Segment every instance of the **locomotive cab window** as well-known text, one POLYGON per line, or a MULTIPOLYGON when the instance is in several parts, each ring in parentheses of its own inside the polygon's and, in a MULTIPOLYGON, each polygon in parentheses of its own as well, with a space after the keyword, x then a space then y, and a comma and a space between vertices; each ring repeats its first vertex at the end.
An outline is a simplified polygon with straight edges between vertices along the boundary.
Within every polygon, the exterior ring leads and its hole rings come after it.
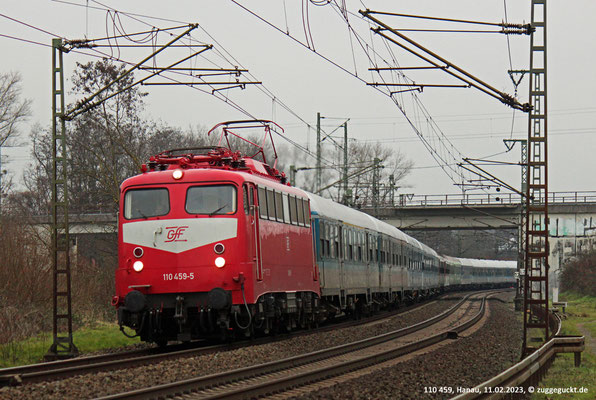
POLYGON ((129 219, 146 218, 166 215, 170 212, 169 194, 168 190, 164 188, 153 188, 149 189, 134 189, 126 191, 124 202, 124 218, 129 219))
POLYGON ((247 185, 243 186, 243 201, 244 211, 246 215, 249 215, 251 211, 250 206, 251 208, 252 202, 250 198, 249 197, 249 193, 247 185))
POLYGON ((186 203, 185 209, 190 214, 202 214, 213 215, 232 214, 236 212, 236 188, 231 185, 214 185, 212 186, 198 186, 190 187, 187 192, 186 203))

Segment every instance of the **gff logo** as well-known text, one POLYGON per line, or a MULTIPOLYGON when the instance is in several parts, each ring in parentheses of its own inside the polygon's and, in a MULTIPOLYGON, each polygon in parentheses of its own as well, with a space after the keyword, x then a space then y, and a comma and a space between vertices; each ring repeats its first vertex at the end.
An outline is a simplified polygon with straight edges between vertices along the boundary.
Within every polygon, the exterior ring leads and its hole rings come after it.
POLYGON ((188 240, 180 238, 184 235, 185 231, 188 227, 189 226, 176 226, 172 227, 166 227, 167 233, 166 237, 167 237, 166 243, 171 242, 185 242, 188 240))

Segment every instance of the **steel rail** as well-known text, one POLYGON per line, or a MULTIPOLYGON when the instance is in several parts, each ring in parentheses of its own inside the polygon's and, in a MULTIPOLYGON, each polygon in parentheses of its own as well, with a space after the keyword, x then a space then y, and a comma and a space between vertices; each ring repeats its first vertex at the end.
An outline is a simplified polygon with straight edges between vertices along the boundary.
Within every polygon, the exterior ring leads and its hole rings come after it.
MULTIPOLYGON (((98 398, 98 400, 131 399, 161 398, 199 391, 205 389, 280 372, 303 366, 371 347, 386 342, 390 341, 425 328, 447 318, 460 308, 472 296, 480 294, 476 292, 466 296, 448 310, 438 315, 414 325, 377 336, 338 346, 263 364, 185 380, 98 398)), ((219 397, 215 396, 211 398, 227 398, 228 396, 245 397, 257 396, 288 388, 323 379, 322 374, 328 377, 338 375, 346 371, 361 368, 361 363, 372 364, 385 361, 384 356, 378 354, 357 360, 355 366, 328 367, 320 374, 313 372, 305 372, 301 374, 251 386, 246 384, 242 388, 219 397), (274 389, 270 384, 277 385, 274 389)), ((453 336, 453 332, 460 332, 468 328, 482 318, 486 296, 498 293, 493 291, 485 295, 481 307, 481 311, 474 318, 455 328, 429 338, 390 351, 389 359, 426 347, 453 336)))
POLYGON ((292 337, 318 332, 323 332, 333 329, 341 329, 396 316, 428 304, 439 299, 435 299, 431 301, 409 306, 393 312, 387 312, 357 321, 348 321, 333 323, 315 329, 294 331, 290 334, 276 337, 266 337, 250 340, 244 340, 229 344, 222 344, 207 346, 195 343, 191 344, 192 348, 188 348, 190 344, 182 344, 170 345, 163 349, 154 347, 150 348, 62 360, 0 369, 0 387, 7 385, 19 385, 69 377, 89 373, 157 363, 169 359, 182 358, 214 353, 220 351, 227 351, 249 346, 285 340, 292 337))

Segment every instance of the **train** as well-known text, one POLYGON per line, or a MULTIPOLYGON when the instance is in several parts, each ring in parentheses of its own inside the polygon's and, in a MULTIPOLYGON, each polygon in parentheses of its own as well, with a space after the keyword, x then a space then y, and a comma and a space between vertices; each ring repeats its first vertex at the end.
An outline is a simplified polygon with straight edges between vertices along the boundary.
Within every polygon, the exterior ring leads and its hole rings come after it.
POLYGON ((122 333, 162 346, 171 341, 186 341, 216 337, 226 339, 312 327, 340 315, 359 316, 384 308, 399 307, 446 291, 470 288, 511 286, 515 284, 516 261, 478 260, 444 256, 396 228, 367 214, 289 185, 284 173, 276 169, 277 153, 273 165, 267 163, 263 146, 243 138, 240 129, 261 127, 272 143, 272 130, 281 128, 270 120, 231 121, 216 125, 210 132, 221 131, 219 145, 204 148, 170 150, 151 157, 138 174, 122 182, 118 227, 118 265, 115 275, 115 294, 112 299, 122 333), (257 148, 252 156, 232 150, 231 139, 241 140, 257 148))

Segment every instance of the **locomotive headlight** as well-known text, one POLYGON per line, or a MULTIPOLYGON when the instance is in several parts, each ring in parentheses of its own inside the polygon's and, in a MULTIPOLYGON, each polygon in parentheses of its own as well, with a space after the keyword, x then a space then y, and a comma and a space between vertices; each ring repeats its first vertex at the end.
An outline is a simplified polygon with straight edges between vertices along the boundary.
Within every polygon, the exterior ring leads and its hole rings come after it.
POLYGON ((181 169, 177 169, 173 171, 172 175, 173 179, 177 180, 181 179, 183 175, 183 171, 181 169))
POLYGON ((223 268, 225 265, 225 259, 222 257, 217 257, 215 260, 215 266, 219 268, 223 268))
POLYGON ((144 266, 143 262, 141 261, 135 261, 133 264, 133 269, 137 272, 141 272, 143 270, 144 266))

